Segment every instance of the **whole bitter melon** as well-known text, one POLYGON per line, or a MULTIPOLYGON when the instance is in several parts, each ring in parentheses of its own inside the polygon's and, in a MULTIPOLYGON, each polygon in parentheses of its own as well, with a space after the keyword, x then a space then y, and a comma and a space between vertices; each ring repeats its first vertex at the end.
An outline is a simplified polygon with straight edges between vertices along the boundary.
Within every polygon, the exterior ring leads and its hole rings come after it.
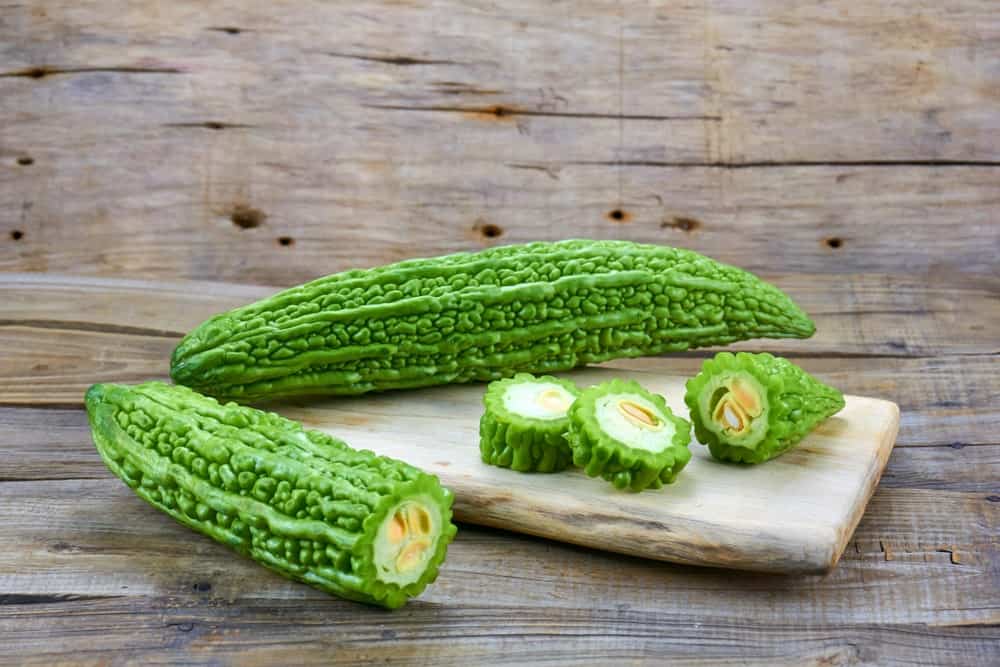
POLYGON ((708 446, 711 454, 719 460, 749 463, 761 463, 777 456, 794 446, 821 422, 842 409, 846 403, 840 391, 824 384, 788 360, 765 353, 754 354, 722 352, 704 362, 701 372, 687 382, 685 398, 695 429, 697 439, 708 446))
POLYGON ((760 337, 809 337, 815 325, 783 292, 745 271, 683 249, 618 241, 569 241, 497 247, 480 252, 406 261, 378 268, 334 274, 209 319, 187 335, 172 353, 171 374, 175 381, 214 396, 249 400, 304 394, 348 394, 472 381, 489 381, 521 372, 548 373, 612 359, 666 353, 760 337))
POLYGON ((452 494, 434 477, 400 461, 352 449, 342 442, 274 414, 232 404, 224 405, 183 387, 152 382, 137 386, 95 385, 86 394, 86 405, 95 443, 106 465, 144 500, 191 528, 229 546, 281 574, 344 598, 395 608, 421 592, 436 576, 456 529, 451 520, 452 494))
POLYGON ((558 472, 568 467, 572 461, 572 453, 565 437, 569 427, 568 410, 580 392, 572 382, 548 376, 536 377, 526 373, 519 373, 512 378, 497 380, 490 384, 483 398, 484 412, 480 422, 480 449, 482 460, 486 463, 523 472, 558 472))
POLYGON ((569 409, 570 429, 568 438, 573 454, 573 463, 583 468, 586 474, 592 477, 600 476, 618 488, 639 491, 672 483, 690 460, 690 423, 674 415, 662 397, 647 390, 635 382, 616 379, 585 389, 569 409))

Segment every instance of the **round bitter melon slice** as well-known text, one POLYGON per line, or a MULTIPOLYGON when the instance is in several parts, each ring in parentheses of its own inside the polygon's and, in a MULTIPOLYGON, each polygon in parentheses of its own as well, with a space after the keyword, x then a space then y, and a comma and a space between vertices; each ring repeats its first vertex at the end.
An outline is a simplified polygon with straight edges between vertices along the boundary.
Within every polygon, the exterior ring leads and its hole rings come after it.
POLYGON ((844 399, 839 391, 822 383, 788 360, 765 353, 756 354, 723 352, 704 362, 701 372, 687 382, 685 400, 689 408, 697 439, 708 446, 712 455, 719 460, 747 463, 761 463, 777 456, 794 446, 821 422, 844 407, 844 399))
POLYGON ((572 382, 548 376, 537 377, 526 373, 520 373, 511 378, 492 382, 488 387, 483 400, 485 410, 480 422, 480 452, 484 462, 522 472, 556 472, 568 468, 573 458, 565 436, 569 428, 568 410, 580 392, 572 382))
POLYGON ((662 396, 650 392, 634 381, 613 380, 585 390, 570 409, 570 443, 573 453, 573 462, 593 477, 599 476, 611 482, 616 488, 640 491, 649 488, 659 488, 665 483, 671 483, 692 457, 687 447, 690 440, 690 423, 672 413, 662 396))

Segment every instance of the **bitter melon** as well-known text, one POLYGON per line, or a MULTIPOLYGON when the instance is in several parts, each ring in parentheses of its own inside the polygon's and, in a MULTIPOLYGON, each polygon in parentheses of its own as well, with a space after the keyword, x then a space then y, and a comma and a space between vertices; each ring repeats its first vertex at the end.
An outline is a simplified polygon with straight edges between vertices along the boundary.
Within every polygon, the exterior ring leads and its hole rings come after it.
POLYGON ((144 500, 191 528, 229 546, 281 574, 345 598, 395 608, 421 592, 435 578, 456 530, 451 520, 452 494, 434 477, 400 461, 352 449, 342 442, 274 414, 232 404, 223 405, 183 387, 152 382, 136 386, 94 385, 86 394, 86 405, 95 443, 106 465, 144 500))
POLYGON ((250 400, 302 394, 350 394, 460 382, 494 380, 521 372, 548 373, 612 359, 665 353, 759 337, 809 337, 815 325, 783 292, 745 271, 683 249, 618 241, 575 240, 499 247, 479 252, 405 261, 379 268, 334 274, 209 319, 187 335, 172 353, 171 374, 175 381, 214 396, 250 400))
POLYGON ((663 397, 648 391, 635 382, 615 379, 584 390, 571 407, 569 440, 573 453, 573 462, 592 477, 600 476, 609 481, 617 488, 639 491, 649 488, 659 488, 665 483, 671 483, 689 461, 690 423, 672 414, 663 397))
POLYGON ((579 392, 572 382, 548 376, 535 377, 521 372, 512 378, 495 381, 489 385, 483 399, 485 410, 480 422, 480 449, 483 462, 523 472, 556 472, 567 468, 573 459, 565 435, 569 428, 568 410, 579 392))
POLYGON ((845 403, 841 392, 822 383, 788 360, 765 353, 756 354, 723 352, 704 362, 701 373, 687 381, 685 398, 695 429, 697 439, 708 446, 712 455, 719 460, 749 463, 761 463, 777 456, 794 446, 817 425, 843 408, 845 403))

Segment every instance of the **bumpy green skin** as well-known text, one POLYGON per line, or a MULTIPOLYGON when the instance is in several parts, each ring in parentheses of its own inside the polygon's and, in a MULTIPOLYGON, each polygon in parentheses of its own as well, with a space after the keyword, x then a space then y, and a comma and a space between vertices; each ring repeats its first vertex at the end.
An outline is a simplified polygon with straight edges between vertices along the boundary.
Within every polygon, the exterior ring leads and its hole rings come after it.
POLYGON ((548 373, 612 359, 666 353, 760 337, 808 337, 815 331, 812 321, 782 292, 747 272, 687 250, 621 241, 569 241, 508 246, 331 275, 209 319, 187 335, 172 353, 172 379, 209 395, 240 399, 315 394, 340 395, 472 381, 489 381, 523 372, 548 373))
POLYGON ((686 382, 685 402, 689 408, 697 439, 708 446, 711 453, 717 460, 754 464, 772 459, 793 447, 820 423, 842 409, 845 405, 842 393, 835 388, 825 385, 802 369, 786 359, 766 353, 753 354, 741 352, 736 354, 723 352, 704 362, 700 373, 686 382), (766 409, 755 421, 762 420, 766 421, 766 431, 760 441, 753 448, 737 445, 736 441, 708 427, 706 418, 699 407, 699 398, 713 376, 742 372, 749 374, 766 389, 766 409))
POLYGON ((569 428, 569 418, 547 420, 530 418, 508 411, 504 404, 504 396, 509 386, 525 382, 545 382, 559 385, 575 397, 579 395, 579 390, 572 382, 548 376, 537 377, 526 373, 519 373, 512 378, 495 381, 489 385, 483 399, 485 409, 480 422, 480 450, 482 459, 485 463, 522 472, 534 472, 551 473, 566 469, 572 463, 572 453, 565 436, 569 428))
POLYGON ((235 549, 276 572, 341 597, 392 608, 399 607, 434 580, 457 528, 451 523, 452 495, 436 478, 402 462, 353 449, 324 433, 304 429, 298 424, 277 415, 231 404, 223 405, 183 387, 153 382, 135 386, 95 385, 86 393, 86 405, 96 447, 107 466, 143 499, 185 525, 235 549), (435 502, 440 513, 442 530, 426 568, 418 580, 405 586, 378 581, 373 560, 373 539, 387 512, 402 500, 420 495, 435 502))
POLYGON ((662 396, 650 392, 634 381, 625 381, 616 379, 589 388, 581 393, 570 409, 570 430, 568 437, 573 454, 573 463, 583 468, 587 475, 594 477, 599 476, 610 482, 617 488, 636 492, 648 489, 656 489, 673 482, 692 457, 688 447, 690 440, 690 423, 672 413, 662 396), (596 401, 605 394, 636 393, 650 401, 675 428, 672 442, 660 452, 654 452, 635 448, 608 435, 601 428, 596 417, 596 401))

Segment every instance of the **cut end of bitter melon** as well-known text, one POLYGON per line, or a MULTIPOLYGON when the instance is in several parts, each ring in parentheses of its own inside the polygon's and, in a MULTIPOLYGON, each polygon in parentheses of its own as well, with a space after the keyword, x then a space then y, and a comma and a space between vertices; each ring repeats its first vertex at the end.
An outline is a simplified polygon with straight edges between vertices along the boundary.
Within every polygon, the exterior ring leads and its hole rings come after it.
POLYGON ((690 423, 672 414, 663 397, 648 391, 635 382, 613 380, 585 390, 570 409, 570 431, 569 438, 574 460, 589 476, 601 476, 618 488, 639 491, 648 488, 656 488, 673 481, 689 460, 690 423))
POLYGON ((399 586, 406 586, 420 579, 436 549, 437 543, 441 535, 444 520, 432 498, 418 496, 407 499, 391 508, 380 526, 373 545, 376 576, 382 582, 399 586))
POLYGON ((503 384, 503 405, 507 413, 529 419, 535 419, 547 421, 565 419, 569 408, 575 399, 575 393, 566 386, 565 382, 561 383, 553 379, 540 378, 536 379, 526 374, 520 374, 517 379, 503 384))
POLYGON ((572 455, 565 437, 569 427, 568 411, 579 392, 572 382, 548 376, 535 377, 525 372, 511 378, 495 381, 489 385, 483 399, 485 409, 480 424, 480 448, 482 459, 485 463, 524 472, 555 472, 565 469, 571 463, 572 455))
POLYGON ((844 407, 843 395, 834 388, 824 385, 788 360, 765 353, 758 354, 722 352, 704 363, 700 373, 688 381, 685 401, 688 405, 698 440, 707 445, 714 457, 723 460, 750 463, 759 463, 775 457, 794 446, 819 423, 844 407))
POLYGON ((766 387, 751 373, 745 370, 733 369, 712 376, 701 391, 696 406, 700 422, 703 426, 731 444, 754 450, 767 433, 769 405, 766 387))

